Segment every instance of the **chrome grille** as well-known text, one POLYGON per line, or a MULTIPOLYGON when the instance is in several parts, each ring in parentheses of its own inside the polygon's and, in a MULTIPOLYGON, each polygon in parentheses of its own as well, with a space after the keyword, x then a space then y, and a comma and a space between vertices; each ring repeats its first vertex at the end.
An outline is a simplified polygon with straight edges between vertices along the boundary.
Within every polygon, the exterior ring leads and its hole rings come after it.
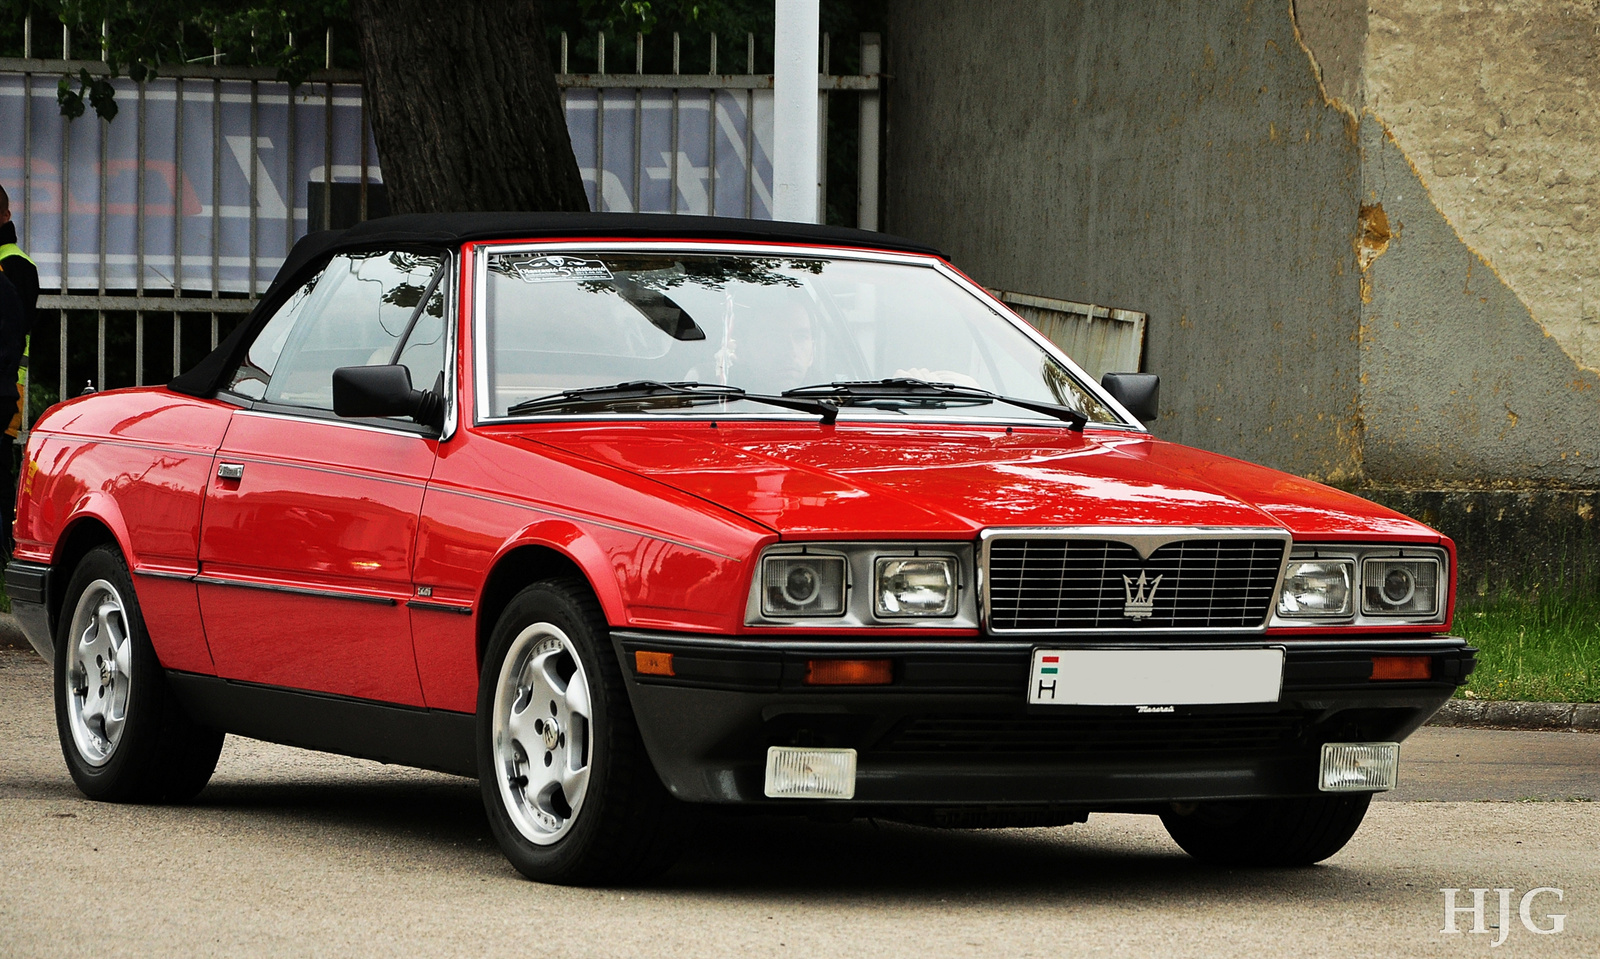
POLYGON ((1144 560, 1133 546, 1113 540, 1045 537, 993 539, 987 546, 988 624, 992 630, 1220 629, 1261 627, 1266 618, 1284 555, 1285 540, 1274 538, 1183 539, 1158 547, 1144 560), (1129 581, 1137 600, 1142 576, 1153 601, 1146 616, 1128 616, 1129 581), (1158 576, 1160 585, 1149 588, 1158 576))

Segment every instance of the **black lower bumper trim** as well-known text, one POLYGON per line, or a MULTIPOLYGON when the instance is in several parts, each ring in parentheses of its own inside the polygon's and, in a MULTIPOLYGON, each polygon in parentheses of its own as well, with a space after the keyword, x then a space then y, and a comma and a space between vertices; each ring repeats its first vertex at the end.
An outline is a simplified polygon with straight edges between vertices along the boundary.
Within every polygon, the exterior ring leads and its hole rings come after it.
POLYGON ((5 587, 7 595, 14 601, 38 604, 45 603, 51 569, 48 565, 14 559, 7 562, 5 569, 5 587))
POLYGON ((54 661, 53 625, 50 621, 47 603, 52 570, 49 565, 12 559, 5 566, 5 590, 12 603, 12 612, 35 651, 50 664, 54 661))
POLYGON ((398 706, 372 701, 228 680, 193 673, 167 672, 169 684, 192 719, 226 732, 276 743, 472 777, 478 775, 475 746, 476 722, 474 714, 398 706))
POLYGON ((766 642, 613 631, 613 640, 648 751, 668 790, 689 802, 764 803, 765 754, 771 745, 857 749, 856 804, 1083 804, 1112 807, 1164 802, 1315 794, 1319 749, 1325 742, 1400 741, 1422 724, 1472 671, 1475 651, 1458 639, 1444 637, 1372 642, 1285 642, 1285 682, 1278 703, 1188 706, 1144 714, 1136 707, 1028 707, 1023 700, 1032 645, 990 642, 841 644, 830 640, 766 642), (874 687, 807 687, 802 681, 805 660, 819 655, 891 658, 895 665, 893 683, 874 687), (1435 681, 1379 682, 1369 679, 1373 655, 1432 656, 1435 681), (643 649, 673 653, 674 677, 637 676, 633 652, 643 649))

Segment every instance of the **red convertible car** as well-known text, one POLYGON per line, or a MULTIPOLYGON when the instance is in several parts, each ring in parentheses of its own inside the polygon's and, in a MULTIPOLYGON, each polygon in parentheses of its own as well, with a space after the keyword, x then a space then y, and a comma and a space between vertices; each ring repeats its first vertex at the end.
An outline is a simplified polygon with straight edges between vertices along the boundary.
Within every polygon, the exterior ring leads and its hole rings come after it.
POLYGON ((803 225, 685 217, 482 214, 396 217, 302 239, 255 311, 210 357, 166 386, 111 391, 58 404, 36 423, 26 450, 7 588, 34 646, 54 664, 56 717, 67 767, 86 796, 111 801, 183 801, 203 790, 227 733, 478 777, 493 831, 516 869, 545 882, 622 882, 665 867, 694 803, 965 827, 1064 824, 1101 810, 1158 814, 1182 848, 1209 862, 1307 865, 1339 851, 1358 827, 1372 794, 1396 784, 1399 744, 1467 679, 1476 651, 1451 636, 1454 546, 1434 530, 1342 491, 1151 437, 1156 378, 1110 374, 1100 383, 930 248, 878 234, 803 225))

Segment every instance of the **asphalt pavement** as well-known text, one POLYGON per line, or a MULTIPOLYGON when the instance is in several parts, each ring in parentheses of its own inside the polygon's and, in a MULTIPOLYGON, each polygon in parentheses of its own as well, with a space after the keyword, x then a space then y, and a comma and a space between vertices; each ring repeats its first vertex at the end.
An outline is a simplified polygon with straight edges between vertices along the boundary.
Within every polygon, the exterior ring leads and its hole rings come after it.
POLYGON ((213 782, 191 806, 141 807, 89 803, 72 788, 56 745, 46 666, 29 652, 0 652, 0 956, 310 955, 767 956, 1313 956, 1600 955, 1600 802, 1600 734, 1426 728, 1403 746, 1402 787, 1377 802, 1350 846, 1322 866, 1291 870, 1221 870, 1198 865, 1174 846, 1153 817, 1096 814, 1085 824, 1052 829, 951 832, 871 822, 840 824, 762 817, 717 817, 700 824, 685 860, 649 887, 599 890, 540 886, 512 872, 489 835, 474 781, 230 738, 213 782), (1482 934, 1473 934, 1472 888, 1487 889, 1482 934), (1444 933, 1446 888, 1457 892, 1457 933, 1444 933), (1501 926, 1498 889, 1508 889, 1504 947, 1494 948, 1501 926))

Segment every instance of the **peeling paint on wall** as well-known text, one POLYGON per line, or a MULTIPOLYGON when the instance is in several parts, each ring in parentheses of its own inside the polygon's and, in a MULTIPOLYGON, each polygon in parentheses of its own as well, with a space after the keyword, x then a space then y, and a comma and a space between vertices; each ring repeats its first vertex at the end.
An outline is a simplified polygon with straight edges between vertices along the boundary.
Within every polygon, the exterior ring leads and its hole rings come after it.
POLYGON ((1360 297, 1362 304, 1370 303, 1372 298, 1371 282, 1367 274, 1372 263, 1388 249, 1392 236, 1387 217, 1381 203, 1360 205, 1358 216, 1358 227, 1353 243, 1355 249, 1357 266, 1360 272, 1360 297))
MULTIPOLYGON (((1600 485, 1599 406, 1590 392, 1600 380, 1580 364, 1569 343, 1539 321, 1528 300, 1465 235, 1436 184, 1430 182, 1382 109, 1383 91, 1373 94, 1368 75, 1383 72, 1373 64, 1395 44, 1396 24, 1439 15, 1440 7, 1406 0, 1354 10, 1343 0, 1299 0, 1290 4, 1290 16, 1298 21, 1310 11, 1322 25, 1321 36, 1305 37, 1297 25, 1312 73, 1322 76, 1319 40, 1342 46, 1343 94, 1357 101, 1336 100, 1321 86, 1330 107, 1357 117, 1361 133, 1362 201, 1352 242, 1360 279, 1361 403, 1367 480, 1419 486, 1538 483, 1583 486, 1600 485), (1399 234, 1408 219, 1424 232, 1408 244, 1399 234), (1359 23, 1360 44, 1350 41, 1351 23, 1359 23)), ((1457 50, 1455 56, 1431 56, 1435 74, 1452 78, 1428 89, 1449 91, 1473 56, 1457 50)), ((1493 44, 1477 52, 1482 66, 1492 66, 1493 44)), ((1533 4, 1545 13, 1570 4, 1549 0, 1533 4)))
POLYGON ((1364 71, 1365 108, 1380 117, 1424 176, 1436 204, 1468 244, 1479 250, 1529 308, 1534 318, 1581 366, 1600 368, 1600 155, 1600 4, 1593 0, 1504 0, 1491 4, 1443 4, 1421 0, 1390 0, 1372 6, 1364 71))
POLYGON ((1381 203, 1359 206, 1357 235, 1354 243, 1356 251, 1358 268, 1364 272, 1369 268, 1372 262, 1386 251, 1392 238, 1392 234, 1387 217, 1381 203))

